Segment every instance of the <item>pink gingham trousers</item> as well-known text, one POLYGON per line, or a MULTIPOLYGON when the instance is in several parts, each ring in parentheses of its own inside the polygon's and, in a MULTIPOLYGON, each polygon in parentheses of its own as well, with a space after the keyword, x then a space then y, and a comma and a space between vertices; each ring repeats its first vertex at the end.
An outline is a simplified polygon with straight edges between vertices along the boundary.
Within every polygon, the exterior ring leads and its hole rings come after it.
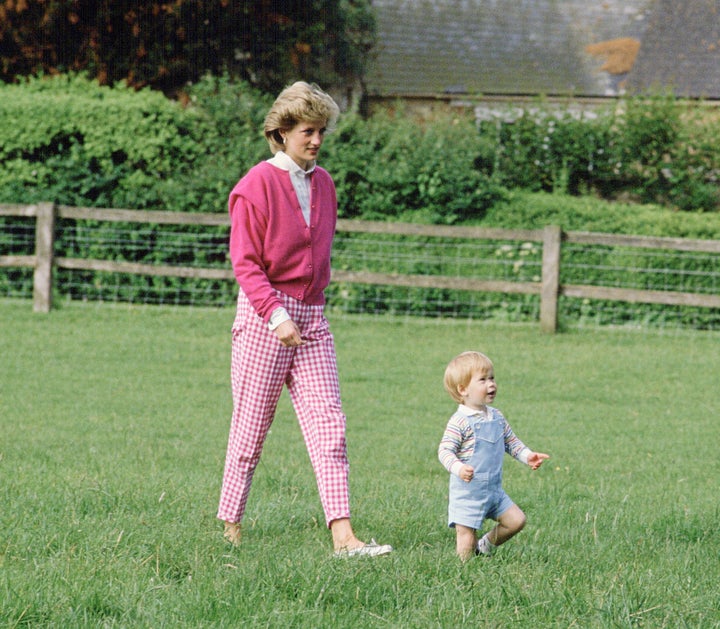
POLYGON ((337 519, 350 517, 348 482, 349 469, 345 436, 346 418, 342 410, 334 342, 321 306, 310 306, 278 292, 292 319, 298 326, 306 343, 300 347, 286 348, 255 312, 244 293, 240 290, 235 321, 233 327, 231 372, 233 408, 218 515, 223 521, 240 522, 244 514, 254 472, 259 461, 264 441, 270 428, 283 387, 287 385, 314 471, 327 525, 337 519))

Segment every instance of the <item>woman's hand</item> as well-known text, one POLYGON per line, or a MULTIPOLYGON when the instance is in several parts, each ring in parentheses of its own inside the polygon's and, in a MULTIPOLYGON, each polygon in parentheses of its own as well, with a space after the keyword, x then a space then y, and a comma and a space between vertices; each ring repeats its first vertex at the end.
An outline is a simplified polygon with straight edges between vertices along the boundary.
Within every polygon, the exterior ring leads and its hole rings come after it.
POLYGON ((287 320, 279 325, 275 330, 275 332, 282 344, 287 347, 294 347, 302 345, 306 342, 301 338, 301 331, 293 320, 287 320))

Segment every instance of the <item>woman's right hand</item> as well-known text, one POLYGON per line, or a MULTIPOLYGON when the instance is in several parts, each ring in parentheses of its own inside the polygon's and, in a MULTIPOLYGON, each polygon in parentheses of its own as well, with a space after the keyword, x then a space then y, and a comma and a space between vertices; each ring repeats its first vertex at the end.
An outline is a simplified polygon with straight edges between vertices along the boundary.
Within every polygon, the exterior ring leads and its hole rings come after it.
POLYGON ((275 332, 282 344, 286 347, 294 347, 302 345, 306 342, 301 338, 301 332, 298 326, 291 320, 287 320, 279 325, 275 330, 275 332))

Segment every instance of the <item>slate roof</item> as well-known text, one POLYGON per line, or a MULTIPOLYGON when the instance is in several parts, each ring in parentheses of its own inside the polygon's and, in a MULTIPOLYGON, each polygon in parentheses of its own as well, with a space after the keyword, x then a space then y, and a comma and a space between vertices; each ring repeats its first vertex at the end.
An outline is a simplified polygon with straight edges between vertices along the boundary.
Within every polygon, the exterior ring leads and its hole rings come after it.
POLYGON ((672 88, 679 96, 711 98, 720 98, 720 0, 691 0, 683 2, 676 0, 658 0, 655 10, 650 14, 636 62, 628 77, 628 89, 635 91, 650 88, 659 85, 672 88))
POLYGON ((719 21, 720 0, 373 0, 378 32, 378 44, 365 81, 369 96, 402 96, 462 93, 492 95, 605 96, 621 93, 627 85, 635 89, 673 80, 685 95, 720 98, 720 42, 719 21), (624 58, 607 58, 615 41, 626 44, 620 51, 624 58))

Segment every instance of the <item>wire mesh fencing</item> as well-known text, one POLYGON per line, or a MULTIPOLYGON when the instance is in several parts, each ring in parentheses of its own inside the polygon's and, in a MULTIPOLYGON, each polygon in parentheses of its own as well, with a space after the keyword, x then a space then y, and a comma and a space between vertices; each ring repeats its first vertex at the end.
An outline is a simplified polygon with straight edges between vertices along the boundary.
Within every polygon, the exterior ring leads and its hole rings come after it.
MULTIPOLYGON (((332 261, 334 279, 326 292, 329 312, 455 318, 512 322, 538 322, 546 261, 541 231, 518 232, 456 227, 414 226, 341 221, 336 237, 332 261)), ((228 256, 229 229, 223 216, 194 222, 187 216, 178 219, 150 212, 123 214, 118 211, 76 212, 60 209, 53 227, 53 269, 52 290, 54 299, 218 307, 233 305, 238 291, 228 256)), ((559 255, 558 319, 560 328, 613 326, 678 328, 720 330, 720 241, 671 242, 616 241, 608 234, 596 243, 586 236, 578 240, 566 236, 559 255)), ((0 216, 0 297, 32 299, 34 287, 32 261, 36 251, 37 227, 34 216, 14 214, 5 206, 0 216)))

